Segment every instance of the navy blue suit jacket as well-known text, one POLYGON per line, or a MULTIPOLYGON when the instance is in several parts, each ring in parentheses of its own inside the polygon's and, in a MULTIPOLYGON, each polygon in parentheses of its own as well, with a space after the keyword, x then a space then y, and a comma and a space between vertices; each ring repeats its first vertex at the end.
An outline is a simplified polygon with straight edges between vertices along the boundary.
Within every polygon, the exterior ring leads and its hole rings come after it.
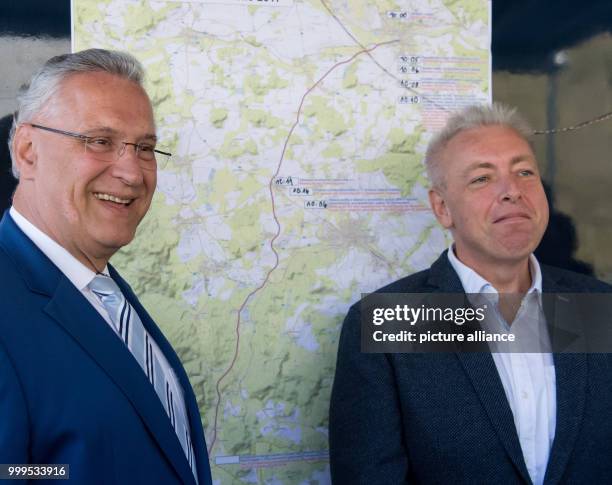
MULTIPOLYGON (((196 483, 186 458, 161 402, 140 366, 123 343, 86 299, 17 226, 6 212, 0 226, 0 463, 70 464, 70 483, 91 485, 196 483)), ((109 266, 110 274, 141 318, 144 325, 172 366, 184 391, 197 464, 199 485, 210 485, 211 478, 204 436, 195 395, 177 355, 137 299, 125 281, 109 266)))
MULTIPOLYGON (((360 352, 360 311, 357 303, 351 307, 342 327, 330 411, 330 455, 332 479, 335 484, 387 485, 409 483, 438 484, 531 484, 523 457, 511 410, 491 353, 399 354, 368 354, 360 352)), ((612 483, 612 354, 565 354, 554 354, 556 376, 557 412, 556 431, 545 476, 545 484, 575 484, 612 483)), ((464 292, 461 283, 444 252, 431 268, 398 281, 380 290, 384 293, 464 292)), ((542 265, 543 292, 610 292, 610 286, 591 278, 542 265)), ((563 313, 563 301, 553 311, 563 313)))

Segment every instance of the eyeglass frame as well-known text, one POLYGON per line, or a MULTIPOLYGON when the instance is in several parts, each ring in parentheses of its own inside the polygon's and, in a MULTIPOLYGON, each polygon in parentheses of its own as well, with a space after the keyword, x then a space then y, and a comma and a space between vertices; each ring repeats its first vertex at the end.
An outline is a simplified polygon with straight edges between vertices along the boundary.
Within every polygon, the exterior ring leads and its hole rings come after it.
MULTIPOLYGON (((23 123, 31 127, 66 136, 79 139, 85 142, 85 147, 89 141, 99 137, 85 135, 85 134, 67 131, 49 127, 33 123, 23 123)), ((147 161, 146 159, 142 159, 139 155, 140 151, 141 143, 136 143, 121 141, 122 146, 117 153, 117 159, 123 155, 127 146, 133 146, 137 157, 141 160, 147 161)), ((153 148, 152 152, 168 157, 172 157, 171 153, 162 151, 155 148, 153 148)), ((155 156, 154 156, 153 160, 157 163, 155 156)))

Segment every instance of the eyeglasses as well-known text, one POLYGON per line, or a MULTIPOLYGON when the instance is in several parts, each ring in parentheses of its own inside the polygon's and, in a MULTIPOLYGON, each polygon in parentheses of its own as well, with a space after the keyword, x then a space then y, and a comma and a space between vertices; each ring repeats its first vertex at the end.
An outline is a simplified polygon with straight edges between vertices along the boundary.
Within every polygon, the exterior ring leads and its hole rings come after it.
POLYGON ((31 127, 75 138, 81 140, 84 145, 85 152, 98 160, 108 162, 113 162, 119 159, 125 152, 127 146, 133 146, 142 169, 154 170, 159 167, 164 168, 171 154, 157 149, 151 143, 136 143, 114 140, 110 137, 104 136, 88 136, 83 134, 66 131, 48 127, 36 124, 28 123, 31 127))

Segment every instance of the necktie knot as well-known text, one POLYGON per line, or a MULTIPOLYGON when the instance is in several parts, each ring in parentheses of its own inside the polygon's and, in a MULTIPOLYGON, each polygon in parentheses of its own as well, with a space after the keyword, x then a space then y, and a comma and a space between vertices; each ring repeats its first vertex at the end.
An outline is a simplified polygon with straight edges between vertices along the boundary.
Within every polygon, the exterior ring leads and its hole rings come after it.
POLYGON ((109 277, 105 275, 96 275, 92 281, 88 285, 89 289, 98 297, 102 304, 108 312, 114 324, 117 325, 117 314, 123 305, 124 300, 125 300, 117 284, 109 277))
POLYGON ((112 278, 108 276, 99 274, 95 276, 88 286, 91 290, 97 293, 107 294, 111 294, 115 293, 120 294, 121 292, 119 288, 112 278))

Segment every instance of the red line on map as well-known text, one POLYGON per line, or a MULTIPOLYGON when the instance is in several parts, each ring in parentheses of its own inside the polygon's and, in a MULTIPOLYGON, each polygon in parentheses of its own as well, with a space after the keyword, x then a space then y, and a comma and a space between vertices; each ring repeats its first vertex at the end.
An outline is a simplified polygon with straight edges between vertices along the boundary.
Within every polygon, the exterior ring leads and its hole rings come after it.
POLYGON ((364 54, 368 54, 380 46, 398 42, 396 39, 391 41, 383 42, 376 44, 372 47, 362 49, 349 58, 334 65, 317 81, 306 91, 301 100, 297 112, 296 120, 292 126, 286 138, 278 164, 276 171, 270 180, 269 185, 273 217, 277 227, 277 230, 270 242, 270 248, 274 254, 275 258, 275 262, 271 269, 267 272, 266 276, 262 283, 248 294, 239 308, 236 329, 236 345, 234 355, 228 368, 221 376, 216 383, 217 401, 215 408, 215 415, 213 425, 213 436, 207 452, 210 455, 217 438, 218 418, 221 399, 221 393, 220 389, 221 383, 233 368, 238 356, 240 337, 240 331, 241 315, 243 310, 253 295, 260 291, 268 282, 271 274, 278 266, 279 262, 279 257, 274 245, 275 240, 280 236, 281 230, 281 226, 276 214, 273 187, 274 180, 278 175, 281 169, 287 147, 291 137, 300 120, 300 116, 306 97, 334 70, 340 66, 351 62, 360 55, 364 54))

